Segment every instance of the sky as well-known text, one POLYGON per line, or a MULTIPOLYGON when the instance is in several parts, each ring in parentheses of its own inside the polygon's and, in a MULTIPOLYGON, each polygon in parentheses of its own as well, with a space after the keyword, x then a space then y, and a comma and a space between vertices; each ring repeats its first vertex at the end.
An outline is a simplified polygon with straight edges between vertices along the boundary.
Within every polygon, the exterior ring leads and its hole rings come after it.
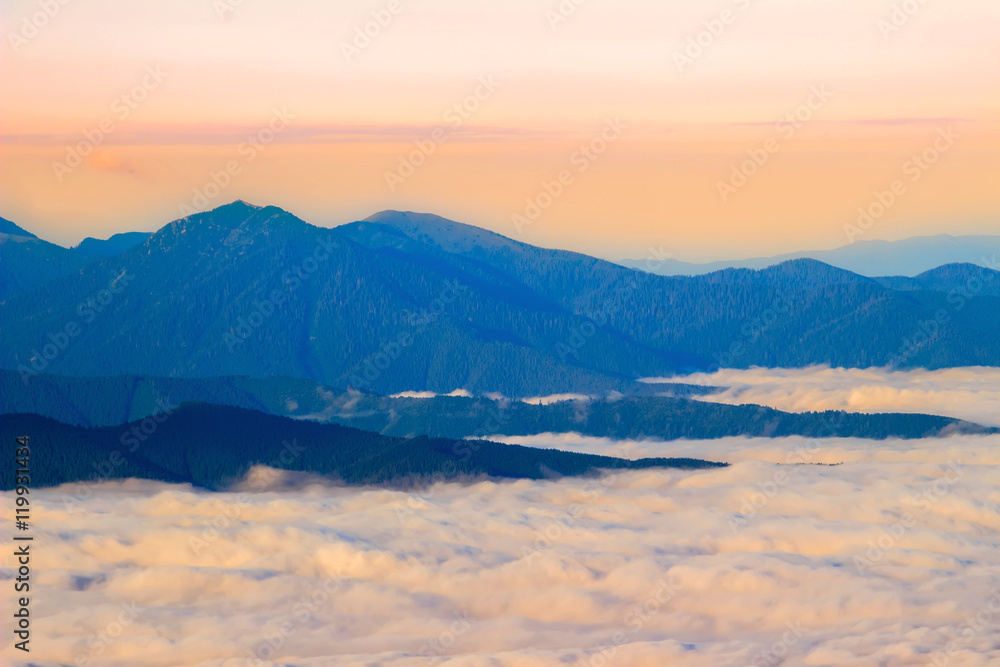
POLYGON ((909 15, 890 0, 503 0, 353 0, 186 0, 142 4, 123 0, 7 0, 0 8, 0 215, 63 246, 124 231, 156 229, 175 218, 237 199, 280 206, 314 224, 333 227, 389 208, 437 213, 537 245, 572 249, 609 258, 666 256, 698 262, 840 246, 856 241, 934 234, 1000 233, 1000 5, 993 0, 912 1, 909 15))

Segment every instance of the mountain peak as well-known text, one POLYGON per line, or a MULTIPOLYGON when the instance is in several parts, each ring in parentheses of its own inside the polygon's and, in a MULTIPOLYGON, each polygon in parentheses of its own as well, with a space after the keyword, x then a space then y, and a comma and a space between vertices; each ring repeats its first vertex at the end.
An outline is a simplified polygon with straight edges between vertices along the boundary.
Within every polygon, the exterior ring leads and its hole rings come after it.
POLYGON ((240 199, 209 210, 194 213, 165 225, 154 235, 155 243, 165 243, 171 246, 184 236, 187 243, 206 248, 240 245, 259 235, 267 236, 277 231, 309 225, 292 214, 276 206, 256 206, 240 199))
POLYGON ((241 199, 237 199, 229 203, 220 205, 215 208, 204 210, 186 217, 191 218, 198 216, 229 216, 248 215, 266 208, 278 208, 271 206, 258 206, 241 199))
POLYGON ((259 210, 263 209, 264 207, 252 204, 246 201, 241 199, 237 199, 230 203, 222 205, 212 210, 217 210, 224 209, 230 207, 259 210))
POLYGON ((387 227, 417 241, 436 246, 448 252, 468 252, 474 250, 486 251, 510 246, 519 243, 495 232, 479 227, 459 222, 433 214, 408 211, 385 210, 372 215, 360 222, 362 226, 366 223, 387 227))
POLYGON ((454 225, 469 226, 434 214, 409 211, 402 211, 389 209, 378 212, 366 218, 362 222, 388 225, 397 227, 403 225, 414 226, 437 225, 445 226, 454 225))
POLYGON ((766 284, 777 285, 785 284, 791 281, 799 288, 811 289, 846 283, 876 283, 871 279, 811 258, 794 258, 763 268, 744 268, 730 267, 701 276, 701 278, 711 284, 724 284, 732 281, 738 277, 755 279, 766 284))
POLYGON ((808 278, 814 280, 829 281, 856 282, 860 281, 871 282, 869 278, 813 258, 802 257, 787 260, 759 271, 763 274, 772 274, 790 277, 808 278))
POLYGON ((278 208, 271 206, 258 206, 245 201, 245 200, 238 199, 229 203, 220 205, 214 208, 191 214, 187 218, 193 218, 197 216, 246 215, 269 208, 278 208))
MULTIPOLYGON (((964 279, 975 287, 985 281, 1000 282, 1000 273, 995 269, 968 262, 959 262, 943 265, 917 275, 915 280, 935 280, 964 279)), ((967 290, 973 289, 967 286, 967 290)))

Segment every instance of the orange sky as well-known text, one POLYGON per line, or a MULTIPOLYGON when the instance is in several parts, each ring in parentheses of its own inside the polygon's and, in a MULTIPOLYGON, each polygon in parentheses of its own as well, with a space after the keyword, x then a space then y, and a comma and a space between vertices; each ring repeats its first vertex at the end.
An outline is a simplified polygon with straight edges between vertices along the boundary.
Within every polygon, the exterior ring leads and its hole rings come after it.
POLYGON ((880 0, 798 1, 587 0, 566 17, 553 1, 384 0, 366 1, 179 0, 147 4, 116 0, 54 0, 46 16, 39 1, 10 0, 0 10, 6 43, 0 54, 0 215, 63 245, 120 231, 154 229, 190 210, 238 199, 280 205, 316 224, 335 225, 390 208, 436 212, 536 244, 563 247, 609 257, 644 257, 651 247, 683 259, 715 259, 844 245, 851 238, 897 238, 930 233, 1000 233, 1000 5, 993 0, 929 1, 911 16, 893 15, 893 3, 880 0), (903 193, 861 237, 844 230, 898 180, 903 193), (370 23, 371 42, 354 41, 374 13, 386 26, 370 23), (514 223, 533 211, 528 200, 541 205, 529 225, 514 223), (419 162, 411 176, 400 160, 419 162), (776 122, 798 112, 796 124, 776 122), (580 150, 595 141, 591 157, 580 150))

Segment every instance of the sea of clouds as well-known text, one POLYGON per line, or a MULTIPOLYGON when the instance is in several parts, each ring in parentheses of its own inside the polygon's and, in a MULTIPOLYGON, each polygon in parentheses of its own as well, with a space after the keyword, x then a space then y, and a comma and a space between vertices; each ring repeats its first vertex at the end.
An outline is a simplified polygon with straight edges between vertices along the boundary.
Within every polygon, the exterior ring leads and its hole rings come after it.
POLYGON ((751 368, 747 369, 722 369, 716 372, 665 378, 649 378, 643 381, 652 383, 674 382, 726 388, 720 393, 693 397, 702 400, 733 404, 753 403, 791 412, 842 410, 854 412, 902 412, 932 414, 953 417, 992 426, 1000 426, 1000 368, 978 367, 954 368, 930 371, 922 370, 895 371, 883 368, 853 369, 814 366, 800 369, 751 368))
MULTIPOLYGON (((530 444, 612 453, 700 456, 734 463, 729 468, 700 471, 648 470, 589 479, 436 485, 417 492, 341 488, 260 468, 242 486, 224 494, 151 482, 102 483, 81 494, 75 486, 33 491, 32 638, 30 661, 5 640, 1 655, 15 665, 99 665, 111 667, 364 666, 441 665, 474 667, 729 665, 1000 665, 1000 435, 911 441, 815 440, 800 438, 627 443, 568 435, 520 438, 530 444)), ((12 586, 14 559, 5 557, 0 586, 12 586)))

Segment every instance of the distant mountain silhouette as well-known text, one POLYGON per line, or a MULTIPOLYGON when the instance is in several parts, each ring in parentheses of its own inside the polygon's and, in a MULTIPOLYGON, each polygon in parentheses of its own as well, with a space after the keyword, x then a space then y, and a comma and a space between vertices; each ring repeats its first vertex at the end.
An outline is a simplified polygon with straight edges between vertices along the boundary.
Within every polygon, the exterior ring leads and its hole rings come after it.
POLYGON ((236 375, 301 377, 335 387, 354 387, 385 394, 408 390, 495 392, 517 397, 570 391, 595 395, 634 387, 635 378, 723 366, 799 366, 822 362, 844 367, 1000 365, 1000 299, 986 291, 974 294, 959 309, 950 294, 920 285, 900 289, 812 260, 797 260, 761 271, 734 269, 696 278, 660 277, 576 253, 539 248, 434 216, 388 212, 331 230, 315 227, 280 209, 238 202, 169 223, 140 245, 8 298, 0 316, 4 338, 0 367, 69 375, 138 375, 204 377, 236 375), (949 318, 931 339, 920 332, 943 311, 949 318), (70 341, 60 334, 71 323, 80 329, 70 341))
POLYGON ((912 238, 893 242, 877 240, 861 241, 833 250, 803 251, 768 257, 761 257, 742 260, 690 263, 672 259, 629 259, 618 261, 620 265, 669 276, 698 276, 730 268, 743 268, 762 269, 795 259, 813 259, 869 277, 892 276, 914 276, 946 264, 968 263, 1000 270, 1000 236, 962 236, 938 235, 912 238))

